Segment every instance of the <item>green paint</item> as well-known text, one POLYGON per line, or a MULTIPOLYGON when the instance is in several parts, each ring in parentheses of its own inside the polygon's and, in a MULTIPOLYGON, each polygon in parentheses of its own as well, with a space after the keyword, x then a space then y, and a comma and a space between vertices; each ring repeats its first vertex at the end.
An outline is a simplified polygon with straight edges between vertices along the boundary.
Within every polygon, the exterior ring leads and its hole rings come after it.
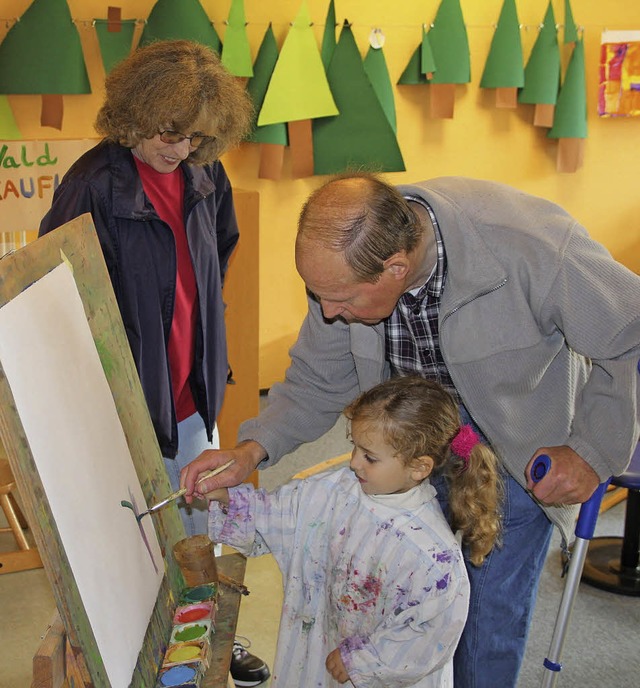
POLYGON ((184 591, 183 596, 183 600, 190 602, 198 602, 210 599, 215 595, 216 588, 212 585, 201 585, 184 591))
POLYGON ((187 641, 194 640, 201 637, 207 633, 207 626, 200 624, 196 624, 187 627, 175 633, 175 639, 178 641, 187 641))
POLYGON ((134 513, 135 515, 135 510, 133 504, 130 502, 126 500, 122 500, 121 502, 121 506, 131 509, 134 513))

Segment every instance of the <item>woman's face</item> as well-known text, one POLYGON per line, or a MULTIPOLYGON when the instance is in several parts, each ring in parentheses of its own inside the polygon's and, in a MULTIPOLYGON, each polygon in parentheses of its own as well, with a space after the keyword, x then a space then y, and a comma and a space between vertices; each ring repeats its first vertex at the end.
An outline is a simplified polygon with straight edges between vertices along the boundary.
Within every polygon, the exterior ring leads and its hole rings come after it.
MULTIPOLYGON (((207 138, 214 135, 210 130, 213 125, 204 111, 196 119, 188 129, 178 133, 186 137, 178 143, 167 143, 161 140, 161 133, 156 134, 153 138, 143 139, 132 151, 134 155, 160 173, 171 173, 198 147, 191 145, 191 137, 201 135, 207 138)), ((175 128, 168 124, 163 128, 169 132, 175 128)))
POLYGON ((156 134, 153 138, 141 140, 139 144, 133 148, 133 154, 139 159, 160 173, 169 173, 174 171, 182 161, 186 159, 195 148, 191 144, 190 140, 186 138, 181 142, 172 144, 163 142, 160 138, 160 134, 156 134))

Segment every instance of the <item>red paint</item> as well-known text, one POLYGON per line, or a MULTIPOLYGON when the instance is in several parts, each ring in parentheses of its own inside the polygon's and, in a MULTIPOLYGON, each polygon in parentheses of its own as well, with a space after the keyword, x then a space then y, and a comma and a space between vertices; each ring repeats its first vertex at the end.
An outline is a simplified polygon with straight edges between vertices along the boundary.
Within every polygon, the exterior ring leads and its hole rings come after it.
POLYGON ((181 624, 200 620, 211 617, 212 613, 212 604, 200 604, 198 605, 194 605, 182 607, 176 610, 174 621, 175 624, 181 624))

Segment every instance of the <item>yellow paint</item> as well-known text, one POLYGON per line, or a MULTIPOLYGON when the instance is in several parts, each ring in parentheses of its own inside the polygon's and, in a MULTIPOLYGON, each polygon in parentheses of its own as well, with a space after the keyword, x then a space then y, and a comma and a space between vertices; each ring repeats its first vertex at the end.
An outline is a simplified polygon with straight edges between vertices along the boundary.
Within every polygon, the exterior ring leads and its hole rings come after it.
MULTIPOLYGON (((626 266, 640 272, 640 202, 637 191, 637 169, 640 146, 640 119, 599 119, 597 115, 597 89, 601 30, 632 30, 640 27, 640 3, 626 0, 611 0, 606 3, 572 2, 575 23, 585 28, 589 127, 584 166, 574 174, 556 173, 556 142, 546 139, 546 130, 532 127, 533 106, 519 106, 517 110, 495 110, 495 94, 477 87, 503 0, 462 0, 471 51, 472 83, 457 87, 454 120, 430 120, 428 87, 408 86, 395 88, 399 141, 408 171, 387 175, 392 183, 404 183, 444 175, 465 175, 501 181, 557 202, 570 212, 626 266)), ((259 156, 257 144, 246 144, 223 159, 235 187, 260 191, 260 387, 267 387, 281 378, 288 363, 288 347, 292 344, 305 312, 304 289, 293 264, 293 246, 297 216, 304 199, 324 178, 291 179, 289 155, 286 151, 283 179, 278 182, 257 179, 259 156)), ((341 0, 336 3, 337 23, 349 20, 361 53, 365 55, 370 29, 380 27, 385 35, 385 55, 392 80, 397 80, 421 38, 422 24, 432 20, 440 0, 416 0, 393 4, 382 0, 341 0)), ((102 69, 91 21, 94 17, 106 17, 108 2, 97 0, 68 0, 72 15, 79 23, 94 95, 64 97, 65 116, 62 132, 39 126, 39 98, 34 96, 9 96, 17 123, 25 138, 77 138, 95 135, 91 126, 102 98, 102 69)), ((245 12, 253 58, 270 20, 280 46, 299 9, 302 0, 280 0, 276 3, 245 0, 245 12)), ((547 0, 517 0, 525 61, 545 12, 547 0)), ((223 40, 231 0, 200 0, 223 40)), ((329 0, 308 0, 310 14, 320 46, 329 0)), ((123 19, 146 18, 156 0, 132 0, 124 5, 123 19)), ((31 0, 4 0, 1 19, 19 16, 29 5, 31 0)), ((564 22, 564 0, 553 0, 557 23, 564 22)), ((562 46, 563 67, 570 53, 562 46)))
POLYGON ((197 645, 184 645, 182 646, 178 646, 174 649, 168 651, 165 661, 172 663, 183 662, 195 659, 200 656, 200 647, 197 645))

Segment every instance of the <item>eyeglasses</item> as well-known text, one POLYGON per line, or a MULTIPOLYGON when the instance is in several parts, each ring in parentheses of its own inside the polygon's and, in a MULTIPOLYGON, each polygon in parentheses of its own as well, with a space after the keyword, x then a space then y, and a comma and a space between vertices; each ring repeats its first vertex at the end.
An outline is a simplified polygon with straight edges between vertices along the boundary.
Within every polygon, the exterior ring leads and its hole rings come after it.
POLYGON ((189 136, 183 134, 172 130, 164 130, 159 133, 160 139, 163 142, 169 144, 176 144, 180 143, 186 139, 189 140, 190 147, 197 148, 201 146, 201 145, 215 141, 216 137, 214 136, 207 136, 199 134, 196 134, 189 136))

